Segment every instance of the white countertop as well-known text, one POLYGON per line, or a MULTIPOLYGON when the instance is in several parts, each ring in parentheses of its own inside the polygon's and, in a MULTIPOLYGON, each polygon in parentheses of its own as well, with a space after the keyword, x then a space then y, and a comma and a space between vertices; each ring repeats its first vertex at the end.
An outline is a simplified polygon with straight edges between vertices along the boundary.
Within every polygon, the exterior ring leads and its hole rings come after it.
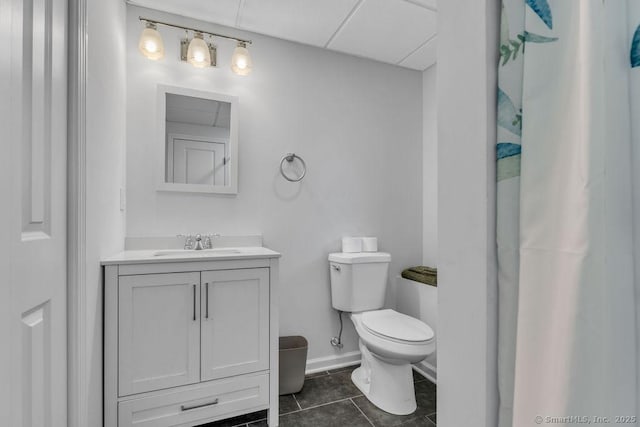
POLYGON ((137 250, 127 250, 101 260, 101 265, 125 264, 158 263, 196 261, 211 261, 234 260, 252 259, 279 258, 281 254, 264 247, 258 247, 243 246, 239 247, 221 247, 208 250, 153 249, 137 250))

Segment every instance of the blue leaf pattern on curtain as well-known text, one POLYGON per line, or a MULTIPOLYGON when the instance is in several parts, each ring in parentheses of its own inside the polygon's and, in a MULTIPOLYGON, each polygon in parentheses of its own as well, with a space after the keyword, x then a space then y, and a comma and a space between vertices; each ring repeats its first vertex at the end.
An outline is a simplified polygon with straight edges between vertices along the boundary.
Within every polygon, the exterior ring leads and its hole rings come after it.
POLYGON ((541 43, 545 43, 554 42, 558 40, 558 38, 556 37, 548 37, 525 31, 524 34, 525 40, 526 42, 541 43))
POLYGON ((632 68, 640 66, 640 24, 636 30, 633 38, 631 47, 630 56, 631 66, 632 68))
POLYGON ((521 145, 519 144, 505 142, 501 142, 497 144, 497 159, 501 159, 521 154, 521 145))
POLYGON ((519 144, 511 143, 497 143, 497 161, 496 174, 497 182, 511 178, 519 177, 521 168, 521 147, 519 144))
POLYGON ((500 50, 501 65, 504 66, 511 60, 515 61, 518 56, 518 52, 522 51, 522 54, 524 54, 526 42, 535 43, 548 43, 557 41, 558 37, 547 37, 526 31, 516 35, 516 39, 509 39, 501 41, 500 50))
POLYGON ((553 26, 552 19, 552 14, 547 0, 527 0, 526 2, 537 15, 538 15, 550 30, 553 26))
POLYGON ((506 93, 499 88, 498 89, 498 97, 497 101, 498 107, 498 125, 516 135, 521 136, 521 113, 517 110, 512 101, 506 93))

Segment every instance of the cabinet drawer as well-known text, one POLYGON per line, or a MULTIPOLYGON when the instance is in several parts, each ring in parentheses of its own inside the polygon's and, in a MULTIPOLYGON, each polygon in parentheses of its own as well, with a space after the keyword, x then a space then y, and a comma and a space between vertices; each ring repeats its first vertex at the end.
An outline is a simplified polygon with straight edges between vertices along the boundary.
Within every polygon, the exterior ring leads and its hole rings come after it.
POLYGON ((269 399, 268 393, 269 373, 262 373, 208 382, 190 386, 186 389, 165 392, 161 395, 123 401, 118 403, 118 427, 134 426, 139 427, 167 427, 181 425, 195 425, 205 422, 237 415, 242 412, 247 412, 264 408, 268 405, 269 399))

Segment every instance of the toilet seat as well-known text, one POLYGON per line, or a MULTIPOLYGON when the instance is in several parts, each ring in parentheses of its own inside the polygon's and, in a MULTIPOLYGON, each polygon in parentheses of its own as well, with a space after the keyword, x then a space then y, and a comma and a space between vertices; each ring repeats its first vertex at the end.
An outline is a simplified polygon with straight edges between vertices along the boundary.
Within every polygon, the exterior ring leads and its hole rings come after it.
POLYGON ((367 331, 378 337, 396 342, 408 344, 423 344, 433 339, 434 333, 432 329, 422 321, 390 309, 370 311, 362 313, 362 324, 367 331))

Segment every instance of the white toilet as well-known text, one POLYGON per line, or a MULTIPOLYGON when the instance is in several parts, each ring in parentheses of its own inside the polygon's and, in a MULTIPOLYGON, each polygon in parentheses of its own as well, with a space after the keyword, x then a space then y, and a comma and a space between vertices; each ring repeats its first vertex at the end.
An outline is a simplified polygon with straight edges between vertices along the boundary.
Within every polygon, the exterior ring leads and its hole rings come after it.
POLYGON ((363 252, 359 253, 333 253, 329 255, 332 299, 332 304, 335 309, 349 313, 360 339, 359 345, 362 356, 362 365, 352 373, 352 381, 371 402, 384 411, 398 415, 412 414, 416 409, 416 403, 411 364, 419 362, 432 353, 435 349, 435 339, 433 330, 422 321, 389 309, 383 309, 388 275, 388 268, 391 258, 390 254, 379 252, 363 252))

